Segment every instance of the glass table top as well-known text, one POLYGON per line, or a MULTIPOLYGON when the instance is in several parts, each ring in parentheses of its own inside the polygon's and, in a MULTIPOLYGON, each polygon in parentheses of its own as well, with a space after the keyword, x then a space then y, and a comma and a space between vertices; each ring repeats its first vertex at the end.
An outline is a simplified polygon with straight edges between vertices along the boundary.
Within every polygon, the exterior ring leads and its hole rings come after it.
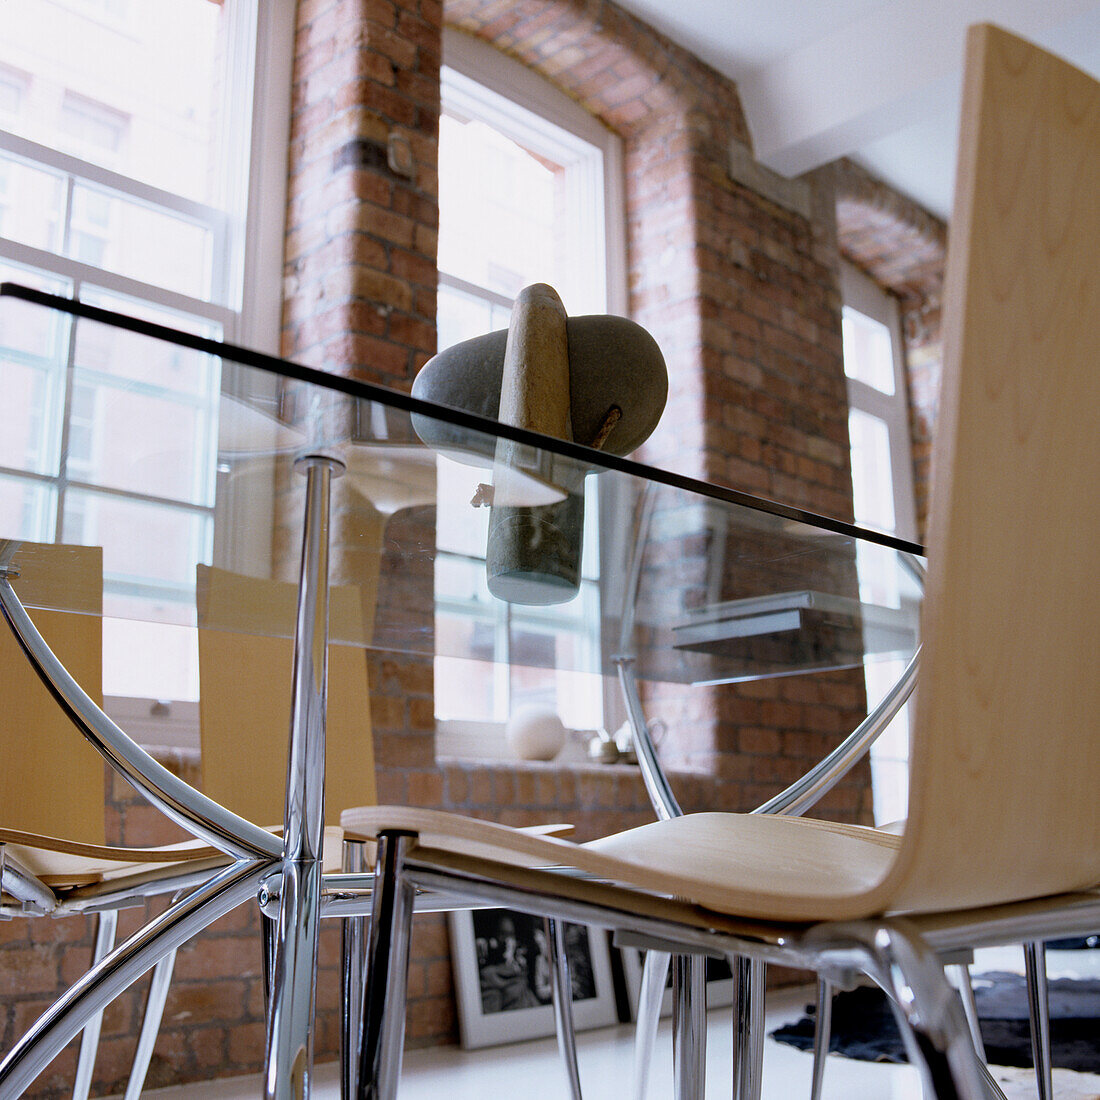
POLYGON ((103 614, 105 693, 196 699, 195 626, 291 636, 302 535, 305 456, 322 456, 334 470, 331 528, 331 640, 379 652, 430 657, 436 662, 436 692, 488 692, 502 665, 534 684, 544 672, 576 677, 566 695, 631 659, 640 678, 683 683, 728 682, 907 658, 918 644, 920 546, 558 441, 143 321, 5 284, 0 290, 0 347, 5 397, 0 417, 0 535, 19 574, 14 587, 26 606, 103 614), (80 593, 46 583, 40 547, 50 544, 102 547, 103 590, 80 593), (256 597, 226 608, 218 593, 227 577, 254 581, 256 597))

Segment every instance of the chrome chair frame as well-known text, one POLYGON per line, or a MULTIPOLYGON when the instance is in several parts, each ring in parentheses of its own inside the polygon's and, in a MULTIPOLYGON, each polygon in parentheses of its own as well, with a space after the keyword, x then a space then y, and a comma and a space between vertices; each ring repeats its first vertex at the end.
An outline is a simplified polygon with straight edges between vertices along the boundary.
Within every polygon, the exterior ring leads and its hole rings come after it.
POLYGON ((403 984, 408 962, 408 926, 414 896, 420 891, 463 897, 470 904, 504 906, 535 915, 594 924, 615 930, 630 944, 681 954, 744 958, 757 965, 773 962, 815 970, 835 983, 846 983, 854 973, 865 973, 888 992, 911 1062, 919 1069, 931 1096, 968 1100, 986 1100, 1001 1093, 977 1055, 959 999, 943 973, 940 954, 965 948, 1020 942, 1041 931, 1044 938, 1083 932, 1100 920, 1100 892, 1061 897, 1053 903, 1030 901, 975 911, 819 925, 767 923, 738 920, 634 889, 561 874, 553 869, 533 870, 416 847, 412 832, 380 830, 372 910, 364 1039, 361 1058, 359 1096, 371 1100, 393 1100, 398 1091, 404 1026, 403 984))
MULTIPOLYGON (((309 1095, 311 1017, 319 914, 323 786, 314 773, 318 756, 323 763, 327 614, 328 517, 332 470, 339 463, 329 455, 313 455, 300 460, 306 475, 306 516, 301 559, 287 809, 282 839, 235 815, 173 775, 136 744, 95 704, 49 649, 12 588, 14 544, 6 544, 0 556, 0 609, 32 666, 82 734, 119 774, 167 817, 233 861, 221 870, 211 868, 200 885, 103 957, 33 1024, 0 1062, 0 1096, 18 1095, 77 1033, 138 977, 168 958, 184 942, 261 888, 282 899, 268 1033, 265 1096, 282 1097, 309 1095)), ((112 900, 158 891, 148 875, 138 883, 112 882, 109 887, 72 890, 69 905, 79 907, 90 892, 88 907, 106 908, 112 900)), ((40 891, 27 886, 29 892, 45 901, 40 891)))
MULTIPOLYGON (((96 967, 115 947, 118 911, 139 905, 146 896, 182 893, 204 881, 219 862, 202 858, 166 863, 160 869, 115 876, 93 888, 51 887, 23 865, 5 842, 0 840, 0 920, 83 914, 96 918, 91 964, 96 967)), ((167 994, 173 954, 157 963, 146 1001, 139 1038, 125 1092, 125 1100, 137 1100, 146 1077, 167 994)), ((86 1100, 89 1093, 101 1031, 102 1008, 89 1018, 83 1028, 72 1090, 73 1100, 86 1100)), ((6 582, 19 574, 12 561, 19 543, 0 541, 0 577, 6 582)))
MULTIPOLYGON (((120 775, 168 818, 225 855, 168 878, 150 872, 71 890, 63 901, 9 856, 2 864, 21 905, 52 912, 106 911, 156 893, 177 893, 170 907, 113 950, 105 937, 90 969, 31 1026, 0 1062, 0 1097, 18 1096, 77 1034, 88 1027, 91 1041, 104 1007, 150 969, 155 969, 147 1016, 138 1043, 138 1058, 150 1056, 178 947, 253 895, 265 919, 268 1012, 263 1096, 275 1100, 309 1096, 313 1059, 313 1017, 320 918, 331 916, 345 919, 345 991, 342 1027, 345 1096, 356 1095, 360 1045, 358 1021, 367 1019, 359 1003, 368 993, 353 960, 362 953, 354 946, 372 895, 374 875, 362 872, 353 854, 343 875, 322 875, 323 797, 327 671, 329 520, 332 479, 342 471, 340 460, 329 454, 303 455, 297 465, 307 478, 294 652, 291 732, 283 838, 278 837, 233 813, 172 774, 135 743, 96 705, 50 650, 11 585, 19 571, 10 565, 19 544, 9 542, 0 547, 0 609, 29 662, 81 733, 120 775)), ((558 926, 549 926, 556 1025, 573 1097, 580 1100, 568 968, 558 926)), ((424 898, 417 909, 441 911, 464 907, 459 898, 424 898)), ((78 1082, 90 1078, 91 1062, 82 1054, 78 1082)))

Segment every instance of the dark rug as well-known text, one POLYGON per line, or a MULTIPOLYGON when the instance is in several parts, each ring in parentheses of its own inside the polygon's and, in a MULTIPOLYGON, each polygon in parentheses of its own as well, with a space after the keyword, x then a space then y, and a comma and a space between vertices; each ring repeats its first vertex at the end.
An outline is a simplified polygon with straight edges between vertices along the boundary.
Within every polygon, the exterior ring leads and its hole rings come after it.
MULTIPOLYGON (((1052 1058, 1055 1067, 1095 1073, 1100 1072, 1100 980, 1055 979, 1049 982, 1052 1058)), ((987 1057, 990 1065, 1023 1067, 1032 1066, 1026 986, 1023 976, 996 972, 976 976, 973 980, 987 1057)), ((901 1037, 884 994, 876 988, 860 988, 834 997, 831 1051, 861 1060, 895 1062, 907 1062, 901 1037)), ((772 1033, 775 1039, 803 1050, 813 1049, 813 1006, 808 1006, 809 1015, 772 1033)))

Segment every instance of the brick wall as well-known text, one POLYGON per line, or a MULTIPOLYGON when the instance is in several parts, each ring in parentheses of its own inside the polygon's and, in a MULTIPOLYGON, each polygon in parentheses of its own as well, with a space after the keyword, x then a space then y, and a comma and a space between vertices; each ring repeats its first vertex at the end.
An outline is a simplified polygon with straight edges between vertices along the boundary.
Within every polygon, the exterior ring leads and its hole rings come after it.
MULTIPOLYGON (((731 160, 747 160, 747 134, 734 85, 610 3, 450 0, 441 15, 450 25, 488 41, 544 75, 623 138, 630 314, 652 332, 665 354, 672 380, 668 413, 643 453, 648 461, 847 519, 852 513, 830 179, 791 188, 759 169, 730 176, 731 160)), ((430 311, 415 308, 434 288, 436 86, 431 85, 439 63, 439 11, 408 1, 401 4, 308 3, 301 7, 292 158, 285 347, 288 354, 329 369, 406 386, 432 345, 432 330, 418 328, 420 344, 393 321, 411 310, 417 321, 431 321, 430 311), (413 178, 395 176, 382 152, 393 135, 407 138, 416 155, 413 178), (408 268, 393 261, 406 255, 412 241, 417 262, 408 268), (347 28, 356 17, 367 20, 357 35, 347 28), (359 57, 354 65, 339 60, 350 49, 359 57)), ((859 720, 864 697, 857 676, 834 675, 735 689, 665 705, 670 760, 705 777, 693 805, 746 809, 793 777, 809 756, 859 720)), ((565 775, 552 793, 547 777, 512 768, 440 768, 433 757, 431 700, 426 668, 390 661, 387 674, 372 675, 381 796, 523 822, 554 816, 578 822, 582 838, 645 817, 645 801, 638 779, 565 775)), ((430 1041, 455 1035, 441 919, 423 923, 411 980, 410 1041, 430 1041)), ((864 809, 867 777, 861 773, 831 797, 828 810, 852 818, 864 809)))
POLYGON ((288 199, 283 353, 303 363, 406 389, 419 366, 435 351, 436 244, 438 221, 436 154, 438 127, 442 5, 438 0, 301 0, 298 7, 288 199), (412 154, 412 176, 401 175, 389 168, 390 141, 412 154))
MULTIPOLYGON (((918 379, 934 376, 937 339, 934 247, 921 282, 890 266, 896 253, 912 256, 912 241, 896 231, 917 215, 847 164, 784 182, 753 163, 735 88, 729 81, 610 3, 580 0, 361 0, 299 0, 287 221, 283 350, 290 357, 324 369, 405 389, 435 348, 438 76, 443 20, 500 48, 542 73, 623 137, 624 148, 630 314, 656 336, 670 367, 669 412, 642 455, 649 462, 850 520, 851 493, 839 319, 838 246, 903 297, 917 416, 931 404, 918 379), (390 143, 411 155, 411 171, 390 168, 390 143)), ((431 667, 428 662, 372 655, 369 666, 380 798, 458 810, 515 824, 567 820, 583 839, 649 819, 639 774, 630 768, 515 766, 438 762, 435 753, 431 667)), ((649 700, 672 727, 667 745, 685 808, 747 809, 791 780, 857 722, 865 705, 860 677, 841 672, 649 700)), ((162 1084, 258 1069, 263 1045, 257 917, 246 909, 225 919, 183 952, 150 1080, 162 1084)), ((4 1045, 86 964, 91 941, 81 918, 0 925, 0 982, 5 983, 4 1045)), ((456 1040, 456 1030, 445 919, 427 916, 417 922, 409 987, 409 1041, 416 1045, 456 1040)), ((137 991, 109 1009, 97 1092, 120 1088, 140 1009, 137 991)), ((431 575, 401 575, 383 557, 380 595, 430 632, 431 575)), ((322 943, 317 1051, 323 1059, 336 1051, 336 931, 328 927, 322 943)), ((866 817, 868 776, 862 771, 831 795, 823 811, 850 820, 866 817)), ((115 793, 115 824, 132 844, 158 840, 148 813, 115 793)), ((433 538, 431 509, 415 509, 390 519, 395 537, 433 538)), ((33 1095, 56 1096, 74 1062, 67 1052, 33 1095)))

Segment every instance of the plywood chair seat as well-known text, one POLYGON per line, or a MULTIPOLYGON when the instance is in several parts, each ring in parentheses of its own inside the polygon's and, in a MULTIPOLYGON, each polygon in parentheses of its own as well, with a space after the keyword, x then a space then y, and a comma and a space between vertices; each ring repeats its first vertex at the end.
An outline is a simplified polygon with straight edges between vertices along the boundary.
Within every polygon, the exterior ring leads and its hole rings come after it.
MULTIPOLYGON (((147 848, 134 848, 88 844, 12 829, 0 828, 0 841, 6 853, 45 885, 57 891, 149 873, 164 874, 167 878, 208 860, 211 867, 229 863, 228 858, 217 849, 193 840, 147 848)), ((343 830, 337 826, 326 826, 323 847, 323 871, 335 873, 341 868, 343 830)), ((281 833, 281 826, 268 830, 276 834, 281 833)))
POLYGON ((88 844, 12 829, 0 828, 0 844, 4 845, 6 855, 14 857, 20 865, 46 885, 56 890, 102 882, 127 875, 162 870, 173 873, 185 864, 211 859, 226 862, 221 852, 196 840, 149 848, 133 848, 88 844))
POLYGON ((379 806, 346 811, 341 820, 349 837, 372 838, 385 831, 402 830, 417 834, 417 846, 501 864, 534 868, 572 867, 595 877, 649 892, 684 899, 710 910, 758 919, 809 921, 864 916, 867 912, 857 899, 884 877, 902 842, 900 837, 867 828, 806 819, 744 814, 701 813, 652 823, 581 846, 555 837, 524 833, 498 824, 425 809, 379 806))

